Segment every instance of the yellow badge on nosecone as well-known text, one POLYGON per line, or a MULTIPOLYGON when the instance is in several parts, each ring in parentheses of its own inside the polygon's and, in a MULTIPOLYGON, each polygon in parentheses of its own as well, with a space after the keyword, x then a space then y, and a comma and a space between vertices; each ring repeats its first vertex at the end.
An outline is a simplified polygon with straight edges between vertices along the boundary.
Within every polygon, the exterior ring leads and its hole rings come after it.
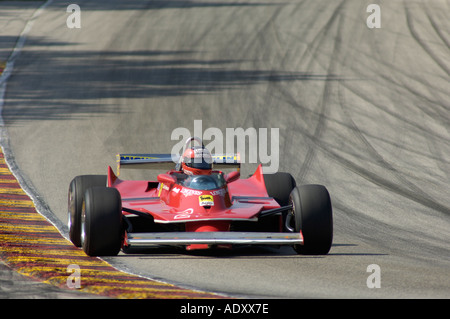
POLYGON ((202 206, 214 206, 214 199, 212 195, 202 195, 200 196, 199 197, 199 205, 202 206))

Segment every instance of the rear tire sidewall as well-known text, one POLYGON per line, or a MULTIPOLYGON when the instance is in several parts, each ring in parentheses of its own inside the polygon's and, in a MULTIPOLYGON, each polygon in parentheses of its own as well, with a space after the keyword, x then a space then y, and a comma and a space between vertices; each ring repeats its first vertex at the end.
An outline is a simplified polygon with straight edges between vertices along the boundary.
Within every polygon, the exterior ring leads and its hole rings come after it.
POLYGON ((84 197, 86 190, 92 187, 106 186, 107 176, 105 175, 81 175, 83 176, 78 176, 73 179, 70 184, 68 194, 68 219, 69 237, 72 243, 77 247, 81 247, 81 218, 82 206, 84 197))
POLYGON ((81 240, 83 249, 88 256, 116 256, 121 249, 123 238, 122 211, 120 194, 117 189, 104 187, 95 187, 87 190, 84 198, 81 222, 81 240))
POLYGON ((304 243, 303 245, 294 245, 294 249, 300 254, 317 255, 327 254, 331 248, 333 236, 333 226, 332 209, 330 196, 326 188, 321 185, 305 185, 300 187, 296 187, 291 191, 290 200, 293 206, 293 210, 296 232, 302 232, 304 243))

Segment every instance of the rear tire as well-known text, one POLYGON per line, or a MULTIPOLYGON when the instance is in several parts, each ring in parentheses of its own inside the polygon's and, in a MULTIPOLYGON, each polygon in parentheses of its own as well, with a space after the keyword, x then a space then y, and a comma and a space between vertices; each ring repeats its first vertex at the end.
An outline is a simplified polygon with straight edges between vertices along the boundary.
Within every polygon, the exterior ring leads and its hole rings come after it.
POLYGON ((269 197, 273 197, 277 201, 280 206, 285 206, 289 204, 289 197, 292 190, 296 185, 295 179, 293 178, 291 174, 283 172, 279 172, 272 174, 263 174, 264 180, 269 197))
POLYGON ((333 233, 333 228, 332 209, 330 197, 326 188, 321 185, 306 185, 299 187, 295 187, 292 191, 290 197, 290 202, 293 206, 292 213, 295 232, 302 232, 304 241, 304 245, 294 245, 294 249, 298 254, 315 255, 323 255, 328 253, 332 245, 333 233))
POLYGON ((70 184, 68 194, 68 219, 69 237, 72 243, 77 247, 81 247, 81 218, 82 204, 85 193, 87 189, 94 187, 102 186, 106 186, 107 179, 107 175, 81 175, 83 176, 78 176, 73 179, 70 184))
POLYGON ((114 256, 118 254, 122 245, 124 230, 122 223, 122 214, 121 197, 119 192, 116 188, 98 187, 87 189, 83 203, 83 207, 81 221, 81 240, 83 249, 86 254, 90 256, 114 256))

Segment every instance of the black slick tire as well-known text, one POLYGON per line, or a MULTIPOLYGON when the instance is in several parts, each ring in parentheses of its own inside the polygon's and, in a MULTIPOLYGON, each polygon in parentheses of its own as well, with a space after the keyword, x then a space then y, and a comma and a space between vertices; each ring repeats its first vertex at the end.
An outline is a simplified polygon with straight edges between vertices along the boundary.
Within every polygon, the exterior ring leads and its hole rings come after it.
POLYGON ((82 247, 85 253, 90 256, 113 256, 117 255, 121 248, 123 239, 124 229, 122 223, 122 215, 121 196, 117 189, 104 187, 95 187, 87 190, 84 197, 81 222, 81 237, 82 247))
POLYGON ((107 179, 107 175, 82 175, 74 178, 71 182, 69 187, 68 196, 68 219, 69 237, 72 243, 77 247, 81 247, 81 220, 82 204, 85 193, 87 189, 94 187, 102 186, 106 186, 107 179))
POLYGON ((293 178, 291 174, 284 172, 279 172, 272 174, 263 174, 264 180, 269 197, 273 197, 277 201, 280 206, 285 206, 289 204, 289 197, 292 190, 296 185, 295 179, 293 178))
POLYGON ((304 243, 303 245, 294 245, 295 251, 300 254, 311 255, 324 255, 328 253, 332 245, 333 233, 333 227, 332 208, 330 196, 327 189, 321 185, 304 185, 293 189, 290 196, 290 202, 293 206, 292 213, 295 232, 302 232, 304 243))

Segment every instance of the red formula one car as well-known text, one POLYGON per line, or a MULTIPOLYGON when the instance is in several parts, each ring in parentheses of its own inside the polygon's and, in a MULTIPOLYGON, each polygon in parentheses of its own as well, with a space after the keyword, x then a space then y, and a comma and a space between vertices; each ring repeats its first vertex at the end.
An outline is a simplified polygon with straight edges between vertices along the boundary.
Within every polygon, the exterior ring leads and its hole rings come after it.
POLYGON ((107 175, 86 175, 75 177, 69 186, 69 238, 75 246, 80 247, 90 256, 108 256, 117 255, 121 249, 140 246, 169 245, 185 246, 188 250, 216 247, 230 248, 234 245, 291 245, 299 254, 327 254, 331 246, 333 234, 332 209, 329 193, 325 187, 320 185, 297 186, 293 177, 287 173, 263 174, 261 164, 252 176, 246 179, 240 178, 240 164, 238 155, 226 156, 213 156, 204 148, 200 139, 192 137, 187 140, 183 157, 167 154, 118 154, 118 168, 147 168, 160 169, 168 166, 176 167, 156 176, 158 181, 136 180, 121 180, 109 166, 107 175), (202 146, 190 147, 195 140, 202 146), (227 173, 221 172, 227 168, 232 170, 227 173))

